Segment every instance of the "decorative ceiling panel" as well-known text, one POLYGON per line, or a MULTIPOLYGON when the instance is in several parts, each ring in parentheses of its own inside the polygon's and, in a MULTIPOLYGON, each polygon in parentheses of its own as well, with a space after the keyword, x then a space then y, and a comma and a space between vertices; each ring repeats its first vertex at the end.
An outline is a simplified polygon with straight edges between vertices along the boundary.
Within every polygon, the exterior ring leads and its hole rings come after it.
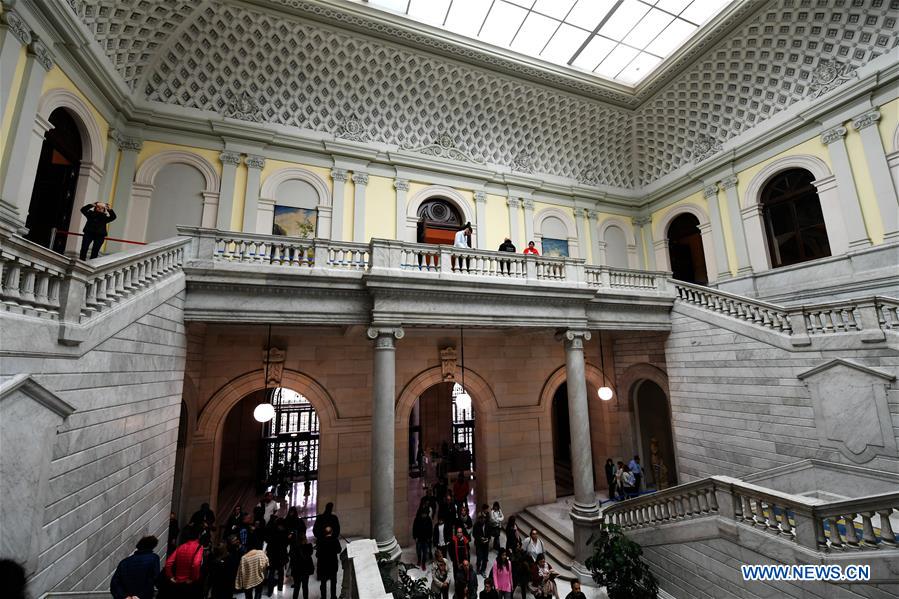
POLYGON ((352 120, 369 138, 412 149, 432 144, 442 135, 448 135, 460 151, 478 160, 508 165, 529 154, 534 171, 575 178, 588 177, 604 184, 627 187, 633 186, 633 162, 630 156, 631 118, 626 111, 523 81, 345 32, 328 30, 312 22, 289 19, 235 5, 207 6, 172 40, 149 75, 145 91, 147 99, 326 132, 337 132, 352 120))

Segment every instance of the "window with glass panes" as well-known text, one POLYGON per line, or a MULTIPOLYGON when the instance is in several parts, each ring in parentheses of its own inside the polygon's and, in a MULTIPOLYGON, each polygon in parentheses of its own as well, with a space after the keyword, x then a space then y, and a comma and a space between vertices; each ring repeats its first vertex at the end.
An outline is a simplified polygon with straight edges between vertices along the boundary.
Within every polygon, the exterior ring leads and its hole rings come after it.
POLYGON ((474 412, 470 400, 466 401, 459 401, 459 397, 464 394, 464 389, 460 384, 456 383, 453 388, 452 394, 453 400, 453 440, 455 447, 470 453, 472 466, 475 462, 475 450, 474 433, 475 429, 474 412))
POLYGON ((809 171, 802 169, 791 169, 778 174, 762 190, 761 200, 772 267, 778 267, 830 256, 831 252, 826 228, 819 198, 813 182, 815 177, 809 171))
POLYGON ((269 477, 274 473, 279 473, 291 480, 305 481, 317 479, 319 448, 319 421, 314 408, 303 395, 289 389, 277 388, 269 391, 269 400, 275 408, 275 417, 264 426, 263 434, 267 447, 266 473, 269 477))

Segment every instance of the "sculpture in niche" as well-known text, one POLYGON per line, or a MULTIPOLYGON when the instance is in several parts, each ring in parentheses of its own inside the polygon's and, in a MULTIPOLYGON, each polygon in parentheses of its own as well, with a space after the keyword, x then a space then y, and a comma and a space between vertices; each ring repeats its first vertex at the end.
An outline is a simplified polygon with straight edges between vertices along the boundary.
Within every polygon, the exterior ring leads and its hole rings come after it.
POLYGON ((457 360, 457 353, 455 347, 449 346, 444 348, 440 349, 440 353, 442 377, 443 381, 455 381, 455 375, 457 360))
POLYGON ((664 462, 664 459, 659 450, 659 445, 657 440, 654 436, 650 438, 650 451, 651 449, 650 464, 655 480, 659 490, 665 489, 669 487, 668 469, 664 462))
POLYGON ((869 462, 878 456, 897 457, 897 445, 887 398, 887 394, 895 375, 841 359, 835 359, 798 375, 808 388, 813 409, 819 444, 822 449, 834 449, 854 463, 861 464, 869 462))
POLYGON ((267 372, 266 385, 280 386, 282 378, 285 359, 287 351, 276 348, 271 348, 263 352, 263 358, 267 372))

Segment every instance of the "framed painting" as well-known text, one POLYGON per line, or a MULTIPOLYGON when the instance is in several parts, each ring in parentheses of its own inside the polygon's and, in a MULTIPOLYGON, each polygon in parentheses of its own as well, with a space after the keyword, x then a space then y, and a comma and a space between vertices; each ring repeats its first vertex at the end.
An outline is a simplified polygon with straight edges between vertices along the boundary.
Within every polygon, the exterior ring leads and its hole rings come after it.
POLYGON ((288 206, 274 205, 274 221, 272 234, 282 236, 305 238, 310 238, 314 236, 316 229, 317 210, 313 209, 308 209, 288 206))
POLYGON ((543 238, 542 241, 542 253, 544 256, 555 257, 568 257, 569 255, 568 241, 563 239, 543 238))

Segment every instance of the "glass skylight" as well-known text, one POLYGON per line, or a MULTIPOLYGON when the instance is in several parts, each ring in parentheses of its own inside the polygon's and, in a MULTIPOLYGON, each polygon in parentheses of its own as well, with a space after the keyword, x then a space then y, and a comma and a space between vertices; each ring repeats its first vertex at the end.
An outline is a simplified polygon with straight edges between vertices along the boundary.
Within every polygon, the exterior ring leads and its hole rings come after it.
POLYGON ((403 15, 411 19, 506 49, 553 63, 570 67, 630 86, 636 85, 693 36, 705 24, 735 0, 351 0, 385 11, 403 15))

